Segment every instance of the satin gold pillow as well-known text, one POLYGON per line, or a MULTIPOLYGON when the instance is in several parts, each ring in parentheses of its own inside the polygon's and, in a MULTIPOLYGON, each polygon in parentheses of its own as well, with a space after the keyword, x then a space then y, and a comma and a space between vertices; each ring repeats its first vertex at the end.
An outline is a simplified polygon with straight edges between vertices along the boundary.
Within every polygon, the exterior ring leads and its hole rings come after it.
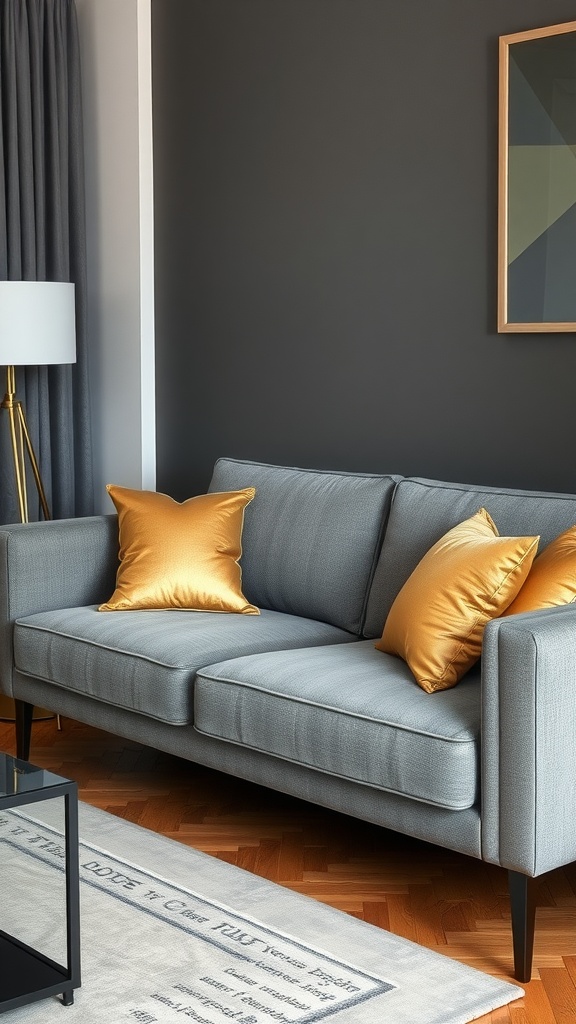
POLYGON ((483 630, 487 621, 502 614, 515 597, 527 576, 536 553, 539 537, 500 537, 490 515, 482 508, 472 517, 450 530, 427 552, 397 595, 386 621, 382 637, 376 644, 377 649, 404 658, 420 686, 429 693, 455 686, 480 655, 483 630))
POLYGON ((241 553, 241 539, 245 508, 255 495, 255 488, 201 495, 179 503, 165 494, 107 485, 107 489, 118 513, 120 549, 116 588, 110 600, 100 606, 99 611, 116 611, 140 609, 185 609, 202 611, 259 614, 259 609, 247 602, 241 590, 241 569, 238 563, 241 553))
POLYGON ((535 560, 526 580, 517 596, 503 614, 508 615, 576 602, 576 525, 568 529, 548 545, 535 560))

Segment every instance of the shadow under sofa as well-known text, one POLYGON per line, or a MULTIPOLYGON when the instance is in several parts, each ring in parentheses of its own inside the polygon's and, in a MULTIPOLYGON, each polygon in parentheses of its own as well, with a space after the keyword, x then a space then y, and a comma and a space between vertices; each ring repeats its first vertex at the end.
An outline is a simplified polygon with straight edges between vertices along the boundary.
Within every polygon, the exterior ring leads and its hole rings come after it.
POLYGON ((116 515, 0 527, 0 687, 16 700, 18 755, 28 757, 32 708, 36 705, 138 742, 503 867, 509 871, 516 978, 524 982, 530 978, 534 929, 533 878, 576 859, 576 701, 576 609, 571 605, 492 620, 485 628, 481 659, 454 688, 429 695, 419 687, 403 660, 374 649, 393 599, 425 553, 448 530, 486 506, 504 536, 540 534, 540 549, 576 521, 576 496, 502 489, 387 475, 322 472, 220 458, 215 465, 210 492, 256 487, 256 499, 246 508, 242 544, 242 590, 261 610, 260 616, 179 611, 97 611, 114 589, 118 559, 118 523, 116 515))

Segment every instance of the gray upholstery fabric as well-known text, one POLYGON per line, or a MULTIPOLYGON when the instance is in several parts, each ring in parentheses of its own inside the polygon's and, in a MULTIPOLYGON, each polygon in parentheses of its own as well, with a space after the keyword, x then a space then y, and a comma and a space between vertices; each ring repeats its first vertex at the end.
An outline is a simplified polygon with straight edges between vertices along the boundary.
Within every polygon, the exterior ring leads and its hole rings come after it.
POLYGON ((118 559, 118 537, 117 516, 112 515, 0 527, 0 691, 11 695, 13 664, 13 623, 16 618, 42 611, 49 611, 63 607, 101 603, 110 596, 114 588, 118 559))
POLYGON ((530 875, 538 875, 576 859, 576 622, 576 606, 570 605, 495 620, 487 625, 484 637, 482 699, 483 740, 482 775, 482 842, 484 858, 530 875))
POLYGON ((478 796, 478 756, 480 689, 478 673, 472 674, 456 688, 431 696, 416 685, 404 661, 375 650, 372 640, 336 647, 243 657, 200 669, 195 688, 195 728, 202 733, 360 783, 452 810, 472 807, 478 796))
POLYGON ((306 800, 311 802, 474 857, 480 857, 480 821, 477 807, 455 813, 310 770, 298 765, 200 735, 191 726, 175 727, 49 684, 15 672, 15 692, 18 697, 38 706, 47 707, 71 719, 87 723, 121 736, 306 800))
POLYGON ((99 612, 96 606, 68 608, 33 615, 17 621, 14 631, 14 662, 20 672, 53 682, 58 686, 88 694, 99 700, 178 725, 192 721, 194 679, 197 668, 235 652, 239 654, 354 641, 353 635, 326 624, 265 610, 258 616, 170 611, 99 612))
POLYGON ((385 620, 394 599, 404 583, 428 549, 447 531, 476 512, 481 506, 485 507, 494 520, 500 534, 510 536, 541 535, 540 551, 561 532, 576 523, 576 495, 555 494, 448 483, 414 478, 400 480, 395 491, 381 553, 369 597, 364 633, 368 637, 380 637, 385 620))
POLYGON ((210 491, 223 491, 251 486, 256 487, 256 497, 246 509, 243 534, 243 590, 249 600, 258 606, 321 620, 356 633, 361 633, 367 597, 396 478, 364 474, 334 473, 272 466, 221 458, 216 464, 210 486, 210 491))

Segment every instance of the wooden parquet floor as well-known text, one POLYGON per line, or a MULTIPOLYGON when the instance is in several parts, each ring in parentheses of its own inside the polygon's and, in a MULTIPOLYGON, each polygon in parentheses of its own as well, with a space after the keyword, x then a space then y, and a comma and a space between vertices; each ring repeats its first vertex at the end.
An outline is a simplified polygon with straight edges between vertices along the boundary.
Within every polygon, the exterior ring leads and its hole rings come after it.
MULTIPOLYGON (((494 975, 511 980, 512 962, 506 874, 503 870, 376 827, 121 739, 65 719, 59 733, 55 720, 33 723, 31 761, 77 781, 81 800, 219 858, 494 975)), ((480 1019, 483 1024, 576 1024, 576 865, 544 875, 539 884, 534 972, 523 999, 480 1019)), ((0 749, 14 753, 14 725, 0 722, 0 749)))

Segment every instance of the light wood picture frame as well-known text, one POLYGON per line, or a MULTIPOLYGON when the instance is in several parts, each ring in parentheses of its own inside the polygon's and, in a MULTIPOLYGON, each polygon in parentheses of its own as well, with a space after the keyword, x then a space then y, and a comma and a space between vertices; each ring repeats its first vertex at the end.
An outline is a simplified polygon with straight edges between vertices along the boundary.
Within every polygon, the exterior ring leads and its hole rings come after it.
POLYGON ((499 170, 498 193, 498 332, 576 332, 576 21, 502 36, 499 40, 499 170))

